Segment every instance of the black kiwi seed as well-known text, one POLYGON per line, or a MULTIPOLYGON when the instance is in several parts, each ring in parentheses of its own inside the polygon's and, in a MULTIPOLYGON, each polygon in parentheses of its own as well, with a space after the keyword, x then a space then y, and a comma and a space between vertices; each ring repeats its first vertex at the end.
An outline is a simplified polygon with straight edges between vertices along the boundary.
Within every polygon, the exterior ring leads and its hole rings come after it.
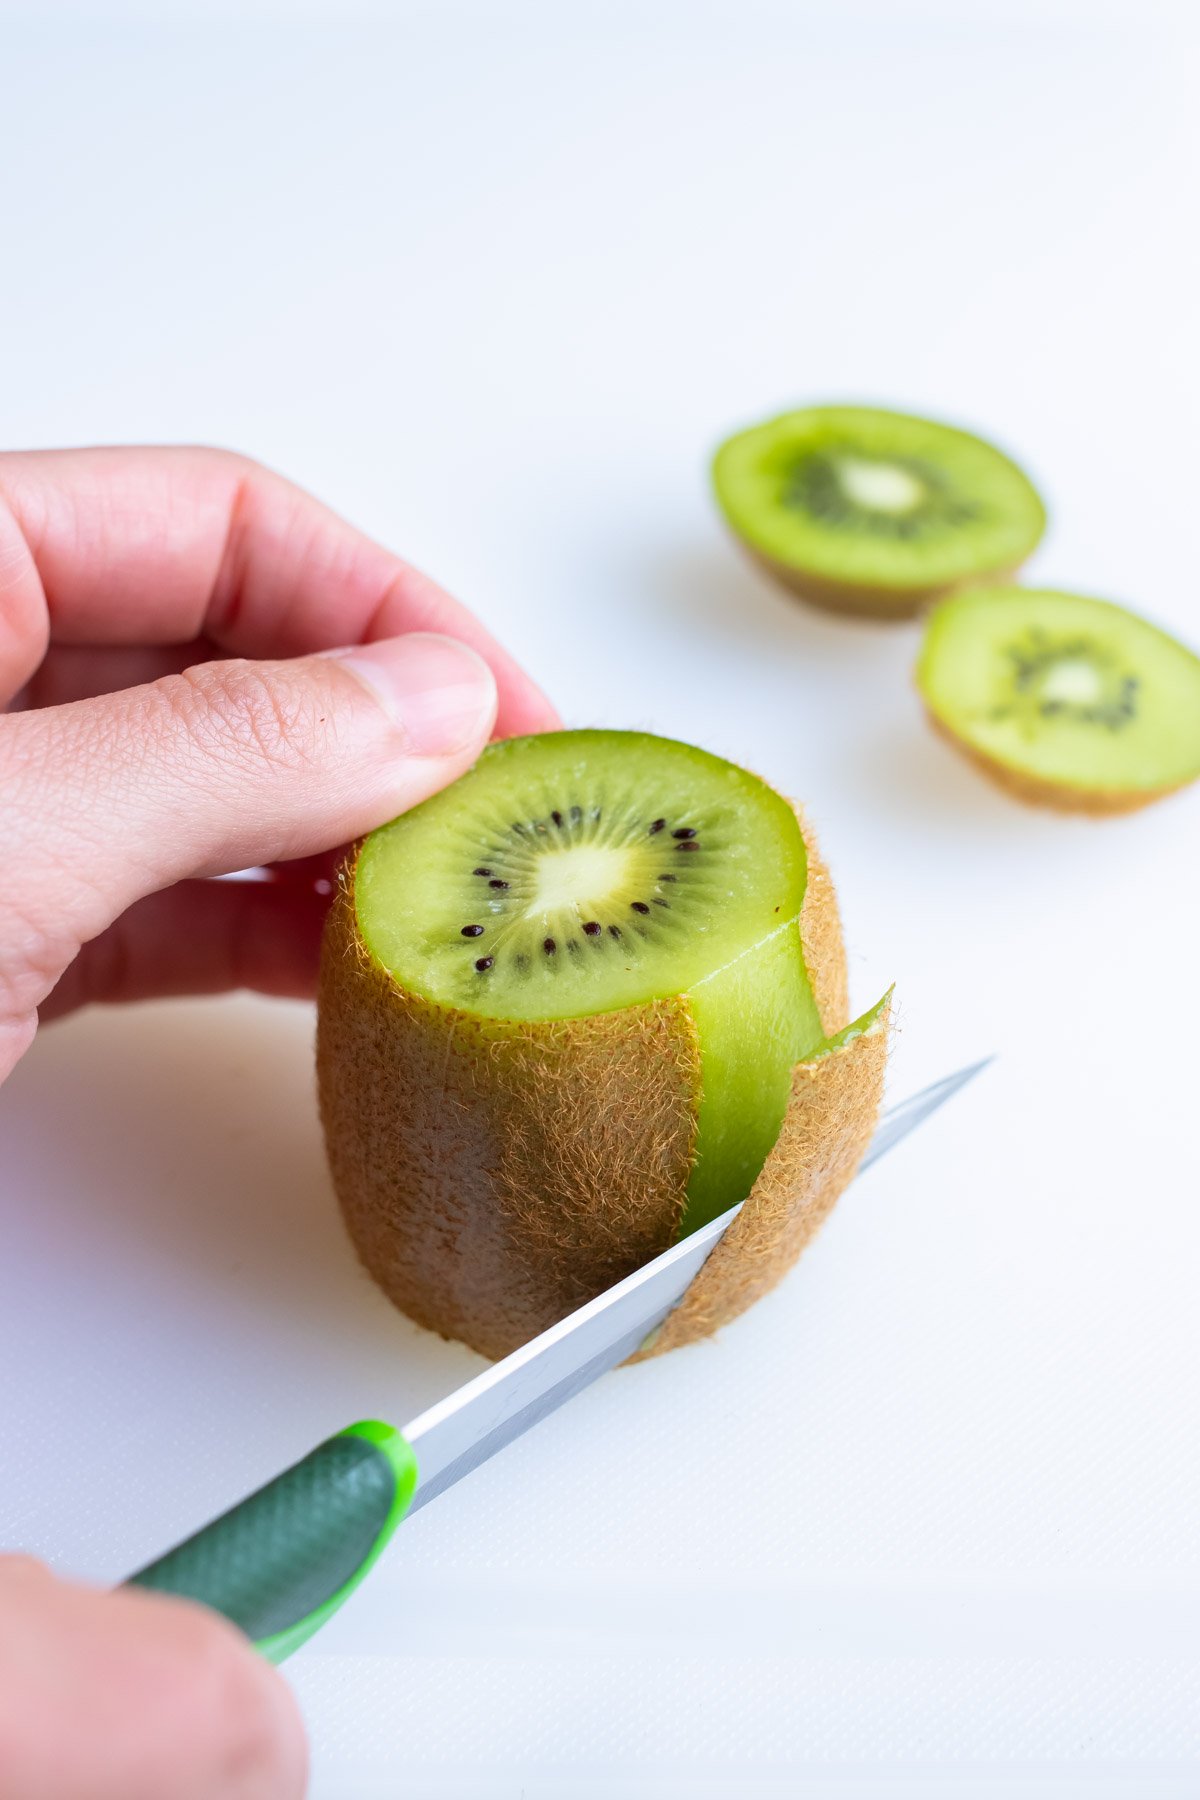
POLYGON ((508 889, 510 885, 508 881, 498 878, 492 878, 488 884, 490 888, 500 890, 508 889))
POLYGON ((610 924, 608 928, 609 935, 615 939, 619 939, 621 935, 620 928, 614 924, 610 924))
POLYGON ((663 908, 669 908, 670 902, 660 896, 655 896, 654 903, 655 904, 663 908))
POLYGON ((551 813, 551 819, 556 827, 561 827, 563 823, 563 816, 561 812, 554 809, 551 813))
POLYGON ((583 929, 584 933, 590 936, 594 937, 601 934, 602 928, 600 923, 596 921, 584 922, 583 929))
POLYGON ((492 872, 490 868, 480 866, 473 869, 473 874, 478 877, 486 877, 490 876, 492 872))
POLYGON ((665 818, 658 818, 649 825, 649 834, 652 835, 659 833, 664 829, 666 823, 665 818))
POLYGON ((646 903, 639 901, 630 902, 632 910, 642 915, 648 914, 650 909, 646 903))
POLYGON ((476 938, 484 933, 484 926, 477 924, 471 924, 461 928, 461 935, 467 938, 476 938))
POLYGON ((678 828, 672 832, 672 836, 678 840, 688 840, 696 837, 697 833, 696 828, 678 828))
POLYGON ((557 947, 556 942, 553 937, 547 937, 543 943, 543 950, 548 955, 555 955, 557 947))
POLYGON ((677 846, 678 851, 683 852, 691 852, 700 850, 701 846, 698 842, 689 840, 689 841, 680 842, 677 846))
POLYGON ((658 881, 663 882, 672 883, 676 882, 678 878, 675 874, 669 873, 664 873, 657 876, 658 881))
POLYGON ((487 956, 476 960, 475 965, 475 969, 479 972, 484 972, 488 970, 493 966, 494 960, 493 956, 487 956))

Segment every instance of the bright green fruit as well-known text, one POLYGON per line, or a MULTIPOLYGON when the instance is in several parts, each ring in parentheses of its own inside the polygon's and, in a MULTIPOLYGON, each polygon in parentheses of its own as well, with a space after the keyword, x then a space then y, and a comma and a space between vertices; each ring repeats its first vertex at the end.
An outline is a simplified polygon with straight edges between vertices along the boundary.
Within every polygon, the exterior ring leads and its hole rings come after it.
POLYGON ((583 730, 497 744, 453 786, 371 836, 348 865, 326 928, 319 995, 318 1070, 325 1137, 342 1212, 363 1262, 394 1302, 416 1320, 493 1356, 503 1355, 743 1198, 740 1240, 714 1266, 663 1344, 710 1332, 763 1294, 789 1267, 856 1169, 877 1112, 887 1046, 883 1023, 846 1044, 826 1042, 846 1024, 845 961, 832 883, 790 805, 755 776, 700 750, 644 734, 583 730))
POLYGON ((989 588, 960 594, 936 607, 928 620, 916 674, 918 686, 934 724, 992 776, 1021 797, 1065 809, 1098 813, 1134 810, 1200 776, 1200 659, 1174 638, 1116 604, 1077 595, 1012 588, 989 588))
POLYGON ((1030 554, 1044 530, 1045 512, 1039 496, 1024 473, 999 450, 966 432, 921 418, 852 406, 823 406, 788 413, 731 437, 717 451, 713 472, 717 500, 737 537, 788 587, 814 603, 838 610, 894 617, 908 616, 925 602, 968 581, 1010 574, 1030 554))
POLYGON ((823 1037, 801 951, 799 920, 807 873, 804 841, 792 807, 761 780, 703 750, 639 733, 583 731, 513 740, 493 746, 460 782, 371 836, 359 860, 355 877, 358 924, 368 950, 402 987, 424 999, 506 1027, 624 1012, 676 997, 691 1016, 699 1051, 696 1142, 684 1230, 698 1226, 748 1193, 776 1136, 786 1106, 791 1068, 823 1037))

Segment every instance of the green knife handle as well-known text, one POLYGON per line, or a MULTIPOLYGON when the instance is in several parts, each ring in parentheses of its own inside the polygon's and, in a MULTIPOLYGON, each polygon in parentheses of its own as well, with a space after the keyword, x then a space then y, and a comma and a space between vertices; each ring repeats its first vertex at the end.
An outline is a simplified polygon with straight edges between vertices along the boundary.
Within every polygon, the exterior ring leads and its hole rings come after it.
POLYGON ((370 1420, 347 1428, 131 1578, 130 1584, 201 1601, 239 1626, 270 1661, 278 1662, 302 1645, 338 1608, 372 1567, 411 1502, 418 1478, 415 1454, 402 1434, 390 1425, 370 1420))

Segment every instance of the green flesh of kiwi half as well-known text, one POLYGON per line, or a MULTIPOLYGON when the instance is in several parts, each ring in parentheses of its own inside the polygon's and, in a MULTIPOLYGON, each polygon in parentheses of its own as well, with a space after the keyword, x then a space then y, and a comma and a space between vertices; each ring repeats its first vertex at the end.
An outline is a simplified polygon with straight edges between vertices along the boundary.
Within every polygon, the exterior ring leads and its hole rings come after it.
POLYGON ((1115 604, 1084 596, 1016 588, 989 588, 963 593, 941 603, 930 615, 917 668, 917 686, 936 725, 996 778, 1032 800, 1095 812, 1127 810, 1193 781, 1200 773, 1200 659, 1174 638, 1115 604))
POLYGON ((824 406, 791 412, 733 436, 718 449, 712 470, 717 499, 735 535, 786 585, 810 600, 837 609, 904 616, 928 599, 969 581, 1012 573, 1033 549, 1045 528, 1045 508, 1028 478, 1009 458, 981 439, 946 425, 898 413, 848 406, 824 406))
POLYGON ((806 882, 806 853, 798 822, 789 804, 756 777, 704 751, 643 733, 580 731, 513 740, 493 745, 458 783, 370 836, 357 861, 354 896, 358 930, 369 955, 405 990, 477 1021, 481 1030, 615 1013, 656 999, 685 996, 698 1040, 701 1074, 694 1153, 681 1234, 694 1230, 748 1194, 777 1136, 789 1099, 791 1070, 824 1038, 802 951, 799 918, 806 882))

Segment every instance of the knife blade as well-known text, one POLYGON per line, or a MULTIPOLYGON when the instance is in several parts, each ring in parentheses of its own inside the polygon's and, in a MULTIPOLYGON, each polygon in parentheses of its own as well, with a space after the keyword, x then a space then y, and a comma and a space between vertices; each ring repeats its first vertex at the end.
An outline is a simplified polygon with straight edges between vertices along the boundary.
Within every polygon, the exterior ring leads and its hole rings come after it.
MULTIPOLYGON (((265 1656, 277 1663, 302 1645, 338 1608, 369 1572, 398 1524, 636 1351, 679 1301, 697 1272, 742 1209, 739 1203, 399 1428, 380 1420, 360 1421, 338 1434, 130 1578, 129 1584, 199 1600, 237 1624, 265 1656)), ((859 1171, 887 1153, 987 1066, 990 1057, 944 1078, 884 1114, 859 1171)))

